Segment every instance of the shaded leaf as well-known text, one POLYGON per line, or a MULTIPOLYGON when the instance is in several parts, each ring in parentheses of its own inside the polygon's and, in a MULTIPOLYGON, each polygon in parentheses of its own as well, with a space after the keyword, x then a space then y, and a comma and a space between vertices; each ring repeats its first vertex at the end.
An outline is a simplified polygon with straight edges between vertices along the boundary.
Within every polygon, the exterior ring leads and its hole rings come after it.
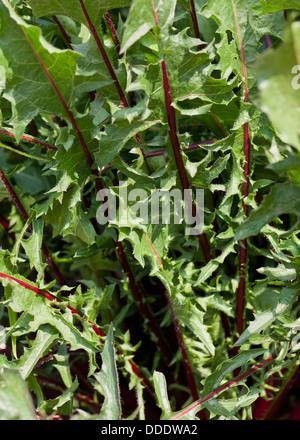
POLYGON ((102 363, 101 372, 94 374, 94 376, 101 386, 103 390, 105 398, 98 420, 119 420, 121 417, 121 410, 120 395, 117 370, 116 366, 115 353, 113 343, 113 325, 111 324, 107 335, 103 351, 101 355, 102 359, 102 363))
POLYGON ((256 335, 269 326, 280 314, 284 313, 288 306, 292 302, 299 291, 299 288, 287 287, 283 288, 277 298, 277 305, 270 309, 260 313, 256 315, 254 320, 250 324, 247 329, 243 332, 239 339, 236 341, 235 346, 240 346, 252 336, 256 335))
POLYGON ((257 61, 254 67, 257 74, 257 79, 260 92, 260 99, 259 104, 263 110, 268 116, 282 140, 300 150, 300 134, 299 130, 300 118, 300 111, 299 106, 300 98, 299 75, 300 63, 298 54, 300 50, 300 26, 299 22, 293 22, 285 32, 285 37, 283 42, 278 48, 269 50, 265 53, 258 57, 257 61))
POLYGON ((17 370, 9 369, 5 369, 0 375, 0 420, 37 420, 33 403, 31 396, 28 390, 26 382, 22 378, 17 370))
POLYGON ((261 205, 255 210, 250 213, 249 218, 238 227, 235 232, 235 239, 240 240, 259 233, 261 229, 275 218, 284 213, 293 213, 299 216, 300 202, 300 187, 289 181, 284 183, 274 185, 269 194, 265 196, 261 205))

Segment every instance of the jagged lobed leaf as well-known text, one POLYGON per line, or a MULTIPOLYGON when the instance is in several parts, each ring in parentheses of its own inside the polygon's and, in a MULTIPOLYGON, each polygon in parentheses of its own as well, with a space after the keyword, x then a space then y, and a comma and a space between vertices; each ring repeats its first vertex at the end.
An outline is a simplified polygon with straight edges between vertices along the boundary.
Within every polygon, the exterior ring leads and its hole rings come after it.
POLYGON ((80 55, 70 50, 59 50, 49 44, 41 34, 41 29, 35 26, 29 25, 17 15, 8 2, 4 0, 1 5, 0 14, 0 43, 3 54, 7 60, 13 74, 6 87, 6 96, 12 103, 15 110, 13 121, 18 135, 22 136, 21 127, 24 131, 27 124, 41 111, 66 117, 65 111, 46 75, 36 55, 37 52, 45 67, 49 72, 59 91, 68 105, 72 100, 74 88, 73 84, 76 63, 80 55))
POLYGON ((295 184, 289 181, 274 185, 269 194, 266 195, 261 205, 257 209, 252 211, 248 219, 237 228, 235 232, 235 238, 239 240, 258 234, 262 228, 274 219, 284 213, 295 213, 298 217, 300 206, 300 188, 295 184))
POLYGON ((271 323, 275 321, 279 315, 283 313, 294 299, 299 291, 298 287, 286 287, 281 290, 277 297, 277 305, 270 309, 256 315, 254 320, 250 323, 248 327, 242 334, 236 342, 234 346, 240 346, 246 341, 253 335, 257 335, 263 330, 267 328, 271 323))
MULTIPOLYGON (((75 0, 30 0, 28 1, 34 12, 34 16, 37 18, 49 15, 54 15, 58 14, 62 15, 66 15, 87 25, 87 22, 79 1, 75 0)), ((129 5, 130 1, 128 0, 85 0, 84 3, 87 10, 93 22, 100 20, 104 12, 116 8, 121 8, 129 5)))

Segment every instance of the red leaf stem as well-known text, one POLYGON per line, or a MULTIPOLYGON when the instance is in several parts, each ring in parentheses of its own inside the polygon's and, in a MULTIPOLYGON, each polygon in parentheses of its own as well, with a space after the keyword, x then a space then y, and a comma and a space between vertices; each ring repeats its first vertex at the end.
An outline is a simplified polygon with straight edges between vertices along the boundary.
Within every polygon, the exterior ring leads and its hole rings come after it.
POLYGON ((240 375, 231 381, 228 382, 216 390, 210 393, 210 394, 199 400, 175 416, 170 419, 172 420, 176 420, 183 416, 193 409, 205 402, 213 398, 219 394, 223 391, 236 384, 250 375, 270 363, 274 358, 275 357, 271 356, 264 361, 254 366, 244 373, 240 375))
MULTIPOLYGON (((190 0, 190 4, 191 8, 190 13, 192 19, 195 36, 197 38, 200 40, 201 40, 200 32, 198 24, 196 12, 195 7, 194 0, 190 0)), ((202 50, 202 46, 203 45, 199 44, 198 49, 199 51, 202 50)))
POLYGON ((120 58, 124 57, 122 56, 124 55, 120 53, 120 43, 116 30, 112 21, 109 13, 107 12, 105 12, 104 16, 110 31, 115 45, 117 49, 120 58))
MULTIPOLYGON (((58 150, 58 148, 54 146, 39 140, 27 135, 23 135, 21 138, 22 141, 31 143, 36 144, 51 150, 56 151, 58 150)), ((13 132, 2 129, 0 129, 0 134, 11 137, 15 138, 15 134, 13 132)))
MULTIPOLYGON (((129 108, 129 105, 122 88, 119 82, 114 69, 108 57, 104 47, 100 39, 96 29, 92 22, 92 21, 84 4, 83 0, 79 0, 81 7, 87 21, 90 31, 94 38, 100 52, 111 77, 113 79, 116 89, 118 93, 123 107, 125 108, 129 108)), ((121 57, 120 50, 120 44, 113 24, 107 11, 105 17, 111 30, 114 41, 117 47, 119 57, 121 57)), ((136 134, 135 137, 138 143, 141 144, 141 140, 139 134, 136 134)), ((144 155, 144 151, 141 145, 141 151, 145 160, 149 172, 148 165, 144 155)))
MULTIPOLYGON (((15 282, 21 286, 35 293, 36 294, 41 296, 50 301, 54 301, 60 303, 63 301, 57 298, 49 293, 38 288, 28 283, 6 274, 0 272, 0 278, 9 280, 15 282)), ((136 364, 132 360, 128 360, 131 366, 134 373, 139 377, 140 377, 151 393, 152 395, 154 391, 152 386, 142 373, 136 364)), ((106 337, 106 334, 95 324, 88 320, 87 322, 91 325, 93 330, 97 335, 102 337, 106 337)), ((69 305, 65 306, 70 310, 72 314, 77 315, 84 319, 86 318, 80 314, 76 309, 69 305)), ((124 357, 125 357, 124 353, 119 349, 119 354, 124 357)))
MULTIPOLYGON (((244 318, 245 308, 246 267, 247 259, 247 241, 242 239, 242 245, 240 246, 239 261, 239 272, 240 280, 237 294, 236 317, 236 327, 238 335, 239 335, 243 332, 245 324, 244 318)), ((248 207, 245 202, 245 198, 248 197, 249 191, 250 154, 251 150, 249 127, 249 123, 244 123, 244 156, 245 160, 244 169, 243 198, 242 204, 246 218, 248 215, 248 207)), ((244 81, 244 102, 248 103, 248 84, 247 71, 244 48, 239 24, 235 2, 236 1, 232 0, 233 9, 236 25, 241 55, 242 68, 244 81)))
POLYGON ((55 16, 57 15, 53 15, 52 17, 55 22, 56 22, 59 27, 59 28, 67 43, 70 49, 72 49, 72 43, 70 38, 59 19, 55 16))
MULTIPOLYGON (((168 76, 165 60, 163 59, 161 63, 163 78, 163 82, 165 97, 165 104, 169 127, 169 134, 174 156, 182 187, 184 190, 190 188, 189 180, 184 164, 180 149, 180 146, 177 134, 176 118, 175 109, 172 104, 172 98, 171 89, 168 76)), ((211 260, 210 248, 208 240, 205 234, 199 234, 199 239, 205 260, 208 262, 211 260)), ((153 0, 152 0, 152 7, 156 26, 159 26, 157 14, 153 0)), ((196 207, 194 203, 190 203, 192 211, 194 217, 197 212, 196 207)))
MULTIPOLYGON (((117 240, 115 243, 120 262, 125 273, 128 277, 130 287, 141 312, 148 319, 151 329, 158 338, 158 343, 161 347, 162 351, 168 360, 170 361, 171 359, 167 349, 160 335, 159 327, 154 317, 150 312, 144 303, 140 292, 136 283, 123 248, 122 243, 117 240)), ((117 90, 124 108, 128 108, 129 106, 125 96, 112 66, 95 28, 85 7, 83 0, 79 0, 83 12, 87 21, 90 30, 98 47, 112 79, 113 79, 117 90)), ((138 135, 136 135, 137 142, 142 143, 138 135)))
POLYGON ((27 40, 31 48, 39 62, 51 85, 57 96, 68 116, 70 120, 86 156, 91 172, 96 178, 96 184, 98 191, 102 189, 102 185, 99 176, 98 170, 93 167, 94 163, 93 159, 89 151, 83 136, 73 115, 73 114, 62 96, 55 83, 39 54, 38 53, 27 35, 25 31, 24 34, 27 40))
MULTIPOLYGON (((186 373, 187 378, 192 395, 194 399, 198 399, 199 396, 195 380, 189 360, 186 348, 184 342, 183 338, 177 318, 174 311, 173 305, 171 299, 170 292, 166 288, 166 293, 169 307, 171 312, 173 322, 180 349, 182 354, 183 362, 186 373)), ((162 261, 158 253, 148 235, 144 231, 144 235, 151 247, 161 267, 164 269, 162 261)))
MULTIPOLYGON (((169 130, 169 134, 172 146, 174 156, 177 167, 178 172, 181 183, 183 189, 190 189, 189 181, 181 153, 179 141, 177 134, 176 117, 175 113, 175 109, 172 104, 172 100, 171 89, 167 72, 165 60, 162 60, 161 64, 163 76, 163 82, 165 94, 165 102, 166 110, 168 118, 169 130)), ((199 237, 200 244, 202 248, 203 254, 207 263, 211 260, 210 248, 208 240, 205 234, 200 234, 199 237)), ((196 210, 194 203, 192 203, 193 216, 195 214, 196 210)))
POLYGON ((121 86, 116 75, 113 67, 109 59, 100 39, 94 25, 93 24, 88 13, 84 4, 83 0, 79 0, 79 2, 83 12, 88 24, 90 30, 100 51, 101 55, 112 79, 113 80, 124 108, 128 108, 128 104, 126 98, 124 94, 121 86))

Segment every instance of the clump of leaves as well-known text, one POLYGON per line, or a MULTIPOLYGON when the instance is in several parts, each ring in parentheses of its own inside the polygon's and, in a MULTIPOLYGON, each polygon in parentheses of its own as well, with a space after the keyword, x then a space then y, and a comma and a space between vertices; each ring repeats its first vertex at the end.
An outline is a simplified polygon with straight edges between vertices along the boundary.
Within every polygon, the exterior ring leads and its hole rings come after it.
MULTIPOLYGON (((0 157, 1 289, 0 419, 195 419, 299 419, 299 398, 297 390, 299 367, 299 215, 300 209, 299 78, 299 1, 229 0, 163 0, 64 0, 56 3, 50 0, 2 0, 0 7, 0 47, 1 98, 0 157), (121 220, 125 210, 131 212, 122 195, 125 183, 128 190, 145 190, 144 206, 152 203, 153 191, 204 189, 204 229, 197 235, 187 235, 185 223, 174 222, 174 205, 169 222, 144 223, 132 215, 126 224, 121 220), (119 199, 118 217, 110 219, 110 207, 98 192, 110 188, 119 199), (98 208, 112 221, 99 223, 98 208)), ((195 202, 191 199, 190 210, 195 214, 195 202)))

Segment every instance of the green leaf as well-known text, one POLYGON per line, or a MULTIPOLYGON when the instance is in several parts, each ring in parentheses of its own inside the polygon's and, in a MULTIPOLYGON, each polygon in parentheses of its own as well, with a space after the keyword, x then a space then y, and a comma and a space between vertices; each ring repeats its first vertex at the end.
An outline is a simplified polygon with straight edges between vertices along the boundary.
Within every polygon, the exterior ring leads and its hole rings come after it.
POLYGON ((103 390, 105 398, 98 420, 121 420, 121 410, 120 395, 117 372, 115 354, 113 343, 113 325, 111 324, 108 331, 103 351, 101 355, 102 359, 102 367, 99 373, 94 374, 95 379, 99 382, 103 390))
POLYGON ((300 113, 299 105, 300 99, 299 74, 299 67, 300 61, 298 56, 300 49, 300 23, 296 21, 290 25, 285 32, 284 41, 278 48, 269 50, 265 53, 259 56, 254 67, 257 75, 258 86, 260 93, 259 105, 268 116, 281 139, 286 143, 291 145, 300 150, 300 139, 299 135, 300 113))
POLYGON ((128 141, 136 135, 148 129, 158 123, 160 121, 139 121, 128 125, 121 126, 111 125, 107 127, 105 134, 101 137, 98 150, 95 154, 95 158, 98 165, 101 168, 110 163, 121 150, 125 145, 128 141))
POLYGON ((237 417, 233 416, 242 408, 249 406, 256 401, 259 396, 259 391, 254 389, 244 395, 240 396, 236 399, 237 398, 227 399, 210 399, 206 402, 203 403, 202 407, 208 409, 212 414, 224 416, 228 420, 237 420, 237 417))
POLYGON ((26 382, 22 378, 20 374, 17 370, 9 369, 5 369, 0 375, 0 420, 37 420, 33 403, 31 396, 28 390, 26 382))
POLYGON ((28 378, 35 366, 53 342, 58 336, 57 331, 49 326, 45 326, 44 328, 39 329, 32 345, 30 349, 25 349, 25 352, 18 363, 19 372, 24 380, 28 378))
MULTIPOLYGON (((28 0, 29 5, 33 8, 35 18, 43 17, 43 16, 60 14, 61 15, 66 15, 84 24, 87 24, 87 22, 79 2, 78 0, 28 0)), ((100 20, 104 12, 116 8, 120 8, 129 6, 130 2, 129 0, 85 0, 84 3, 88 13, 93 21, 100 20)))
POLYGON ((163 373, 156 371, 154 371, 153 376, 154 387, 156 395, 158 401, 158 405, 162 411, 161 419, 164 420, 169 420, 172 415, 172 411, 169 400, 168 396, 167 385, 165 377, 163 373))
MULTIPOLYGON (((17 323, 18 319, 18 316, 16 312, 14 312, 9 306, 7 307, 8 311, 8 315, 9 319, 10 329, 0 340, 0 343, 6 339, 9 335, 9 334, 17 323)), ((11 339, 12 349, 12 356, 13 358, 17 358, 17 344, 16 337, 12 335, 11 339)), ((8 285, 4 288, 4 291, 5 297, 8 301, 10 299, 12 291, 12 286, 8 285)), ((20 319, 23 317, 19 318, 20 319)))
MULTIPOLYGON (((69 344, 72 350, 82 349, 91 354, 99 351, 97 344, 99 339, 92 330, 80 332, 72 322, 72 318, 75 318, 69 310, 64 317, 60 311, 55 312, 55 309, 51 307, 50 303, 42 297, 11 280, 0 280, 5 287, 8 283, 13 287, 12 294, 9 301, 9 305, 13 311, 18 313, 27 312, 23 315, 23 319, 19 318, 15 325, 20 323, 22 331, 17 334, 24 334, 37 331, 42 325, 49 324, 56 329, 69 344)), ((24 281, 31 285, 33 284, 24 278, 24 281)), ((23 279, 19 275, 18 279, 23 279)), ((81 319, 78 317, 75 319, 81 319)))
POLYGON ((221 57, 220 66, 223 70, 233 71, 237 71, 241 77, 243 77, 240 48, 240 36, 244 52, 246 63, 254 62, 260 44, 260 40, 263 35, 267 33, 273 34, 278 32, 280 25, 278 21, 277 24, 275 15, 263 16, 259 15, 253 6, 253 1, 241 0, 208 0, 202 10, 204 16, 213 18, 218 24, 218 28, 217 33, 221 34, 222 40, 218 45, 219 49, 218 51, 221 57), (232 33, 233 43, 227 33, 227 32, 232 33))
POLYGON ((72 385, 72 378, 69 361, 69 355, 67 346, 65 344, 61 344, 58 349, 57 353, 54 356, 54 357, 56 361, 53 365, 59 372, 64 383, 67 388, 70 388, 72 385))
POLYGON ((56 410, 60 408, 65 407, 64 409, 59 411, 62 415, 66 413, 68 415, 72 413, 72 405, 74 392, 76 391, 79 385, 79 383, 77 377, 76 377, 74 381, 69 388, 65 391, 56 399, 55 400, 55 405, 52 409, 56 410))
POLYGON ((300 211, 300 188, 289 180, 288 182, 277 184, 273 186, 269 194, 265 196, 261 205, 257 209, 252 211, 248 219, 241 224, 235 231, 235 239, 240 240, 258 234, 264 226, 280 215, 286 213, 292 213, 298 216, 300 211))
POLYGON ((36 405, 38 409, 42 404, 44 400, 44 398, 41 386, 38 381, 36 376, 35 376, 33 372, 28 378, 27 381, 29 389, 34 393, 37 399, 37 403, 36 405))
POLYGON ((146 34, 154 27, 156 26, 153 7, 154 7, 156 12, 159 26, 162 30, 172 25, 174 18, 176 4, 176 0, 166 0, 162 2, 158 0, 147 0, 132 0, 131 6, 127 20, 125 24, 125 28, 121 46, 121 52, 123 53, 129 49, 133 44, 146 34))
POLYGON ((252 336, 259 334, 263 330, 269 327, 271 323, 275 321, 279 315, 285 312, 287 308, 294 299, 299 292, 299 288, 287 287, 282 289, 277 297, 277 305, 270 309, 256 315, 254 319, 236 342, 234 345, 236 346, 240 346, 252 336))
POLYGON ((204 345, 208 351, 211 356, 214 356, 215 352, 215 347, 212 338, 210 334, 210 330, 208 326, 203 323, 204 313, 199 310, 196 306, 192 304, 188 307, 183 308, 183 305, 174 308, 178 320, 190 328, 190 329, 195 335, 204 345))
POLYGON ((64 109, 45 73, 37 57, 37 53, 48 71, 66 103, 69 104, 73 95, 75 70, 76 63, 80 55, 70 50, 60 50, 52 46, 43 38, 40 28, 29 25, 16 14, 7 0, 3 0, 0 9, 0 43, 3 53, 13 72, 12 78, 7 82, 6 97, 13 104, 14 114, 12 121, 19 140, 25 127, 41 110, 53 114, 67 117, 64 109))
POLYGON ((46 264, 42 262, 42 254, 41 250, 43 239, 43 224, 42 220, 34 220, 32 223, 32 234, 30 238, 21 240, 21 243, 29 260, 31 268, 35 268, 38 273, 38 280, 42 280, 43 278, 44 271, 46 264))
POLYGON ((63 192, 62 200, 54 200, 53 204, 44 217, 44 221, 54 226, 53 227, 53 235, 54 237, 60 234, 65 237, 71 234, 72 235, 78 238, 83 242, 89 245, 93 244, 95 237, 95 232, 89 220, 81 207, 81 191, 79 187, 75 187, 64 193, 63 192))
POLYGON ((258 272, 267 276, 269 280, 291 281, 294 281, 297 276, 296 269, 294 268, 290 268, 286 267, 282 264, 280 264, 276 267, 262 267, 256 270, 258 271, 258 272))
POLYGON ((261 11, 261 13, 267 14, 269 13, 286 10, 287 9, 300 9, 299 0, 281 0, 279 3, 278 0, 260 0, 261 5, 258 7, 261 11))
POLYGON ((213 391, 217 389, 222 383, 225 378, 238 368, 243 366, 247 364, 250 360, 256 358, 267 351, 263 349, 253 349, 249 350, 242 351, 237 355, 229 359, 224 361, 218 365, 214 372, 208 376, 205 380, 202 395, 204 397, 208 395, 213 391))

